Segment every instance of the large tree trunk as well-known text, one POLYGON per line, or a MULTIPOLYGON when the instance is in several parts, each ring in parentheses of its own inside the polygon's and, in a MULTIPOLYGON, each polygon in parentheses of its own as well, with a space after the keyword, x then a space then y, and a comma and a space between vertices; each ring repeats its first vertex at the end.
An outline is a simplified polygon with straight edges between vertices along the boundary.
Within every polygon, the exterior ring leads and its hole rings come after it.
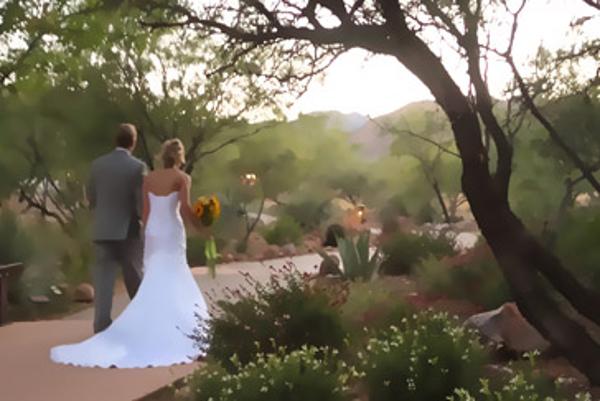
POLYGON ((600 347, 581 325, 566 315, 546 291, 538 271, 542 272, 552 283, 583 314, 598 322, 597 303, 586 304, 576 297, 585 298, 589 296, 560 263, 554 255, 543 248, 527 230, 510 209, 505 191, 499 188, 489 170, 486 151, 483 145, 480 125, 477 114, 470 106, 466 98, 444 68, 441 62, 411 30, 396 26, 389 28, 398 41, 395 56, 428 87, 449 118, 462 159, 463 167, 462 184, 464 192, 470 204, 472 212, 501 267, 522 313, 541 333, 596 385, 600 384, 600 347))

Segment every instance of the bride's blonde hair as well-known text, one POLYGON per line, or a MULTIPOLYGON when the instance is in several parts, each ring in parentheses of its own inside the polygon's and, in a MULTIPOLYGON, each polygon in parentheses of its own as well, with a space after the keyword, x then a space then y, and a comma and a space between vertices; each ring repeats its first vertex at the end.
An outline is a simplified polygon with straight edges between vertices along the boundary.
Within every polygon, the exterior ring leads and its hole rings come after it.
POLYGON ((174 138, 176 139, 170 139, 164 142, 162 145, 161 151, 159 156, 165 168, 179 167, 185 164, 185 149, 183 144, 180 139, 174 138))

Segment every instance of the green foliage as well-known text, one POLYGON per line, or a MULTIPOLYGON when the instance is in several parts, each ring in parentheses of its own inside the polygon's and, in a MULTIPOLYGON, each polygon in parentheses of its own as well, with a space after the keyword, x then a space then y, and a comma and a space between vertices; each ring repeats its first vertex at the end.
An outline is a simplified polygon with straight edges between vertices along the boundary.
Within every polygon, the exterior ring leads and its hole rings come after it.
MULTIPOLYGON (((462 388, 456 388, 454 394, 448 399, 451 401, 565 401, 573 399, 562 394, 550 380, 528 371, 518 371, 508 379, 498 383, 485 379, 480 379, 480 388, 476 391, 469 391, 462 388)), ((589 394, 580 393, 575 396, 574 401, 591 401, 589 394)))
POLYGON ((371 256, 370 247, 370 231, 364 231, 357 236, 356 240, 349 237, 336 237, 337 246, 343 266, 343 276, 350 280, 371 280, 379 271, 381 260, 378 249, 371 256))
POLYGON ((486 309, 491 309, 511 300, 510 290, 496 261, 492 258, 472 261, 458 266, 449 267, 447 264, 435 257, 431 256, 419 262, 416 268, 416 277, 420 287, 428 293, 436 295, 443 295, 453 299, 465 299, 486 309))
POLYGON ((16 215, 12 211, 1 208, 0 213, 0 264, 6 264, 20 262, 27 263, 30 259, 34 250, 34 244, 33 239, 21 226, 16 215))
POLYGON ((405 401, 442 400, 451 395, 455 388, 473 389, 485 359, 484 352, 478 341, 477 337, 444 314, 423 313, 407 319, 398 327, 393 326, 378 338, 374 338, 369 341, 364 356, 359 354, 360 360, 359 368, 364 374, 364 381, 370 401, 390 401, 401 400, 405 401))
POLYGON ((188 236, 186 248, 188 264, 191 266, 206 266, 205 245, 206 241, 202 238, 197 236, 188 236))
POLYGON ((273 272, 272 278, 267 284, 263 284, 246 275, 249 287, 227 291, 227 299, 216 302, 219 310, 206 322, 201 322, 196 337, 200 345, 208 343, 208 354, 229 369, 235 368, 230 359, 232 355, 236 355, 241 364, 245 364, 253 360, 257 352, 271 353, 281 346, 291 351, 300 348, 305 345, 328 346, 335 348, 342 348, 345 335, 338 311, 331 305, 333 293, 309 287, 301 274, 289 267, 273 272), (208 325, 205 332, 202 328, 204 324, 208 325))
POLYGON ((340 308, 340 313, 350 335, 350 341, 354 343, 360 343, 365 336, 372 335, 393 325, 400 325, 403 319, 413 314, 413 307, 404 301, 395 288, 391 289, 387 280, 375 280, 370 282, 358 281, 350 283, 348 296, 340 308))
POLYGON ((265 240, 270 244, 282 245, 289 244, 298 244, 302 237, 302 230, 300 226, 292 217, 285 215, 278 217, 277 221, 271 226, 266 228, 264 235, 265 240))
POLYGON ((283 210, 284 214, 291 216, 294 220, 298 222, 305 232, 307 232, 317 228, 325 221, 329 218, 329 200, 323 200, 312 198, 302 199, 286 205, 283 210))
POLYGON ((389 275, 398 275, 409 274, 418 263, 429 256, 434 256, 438 258, 454 254, 453 246, 442 235, 437 238, 433 238, 427 235, 409 234, 396 232, 382 244, 382 251, 384 256, 384 260, 381 267, 381 273, 389 275))
POLYGON ((276 354, 258 355, 256 361, 244 366, 237 364, 238 372, 230 373, 218 365, 211 364, 198 370, 192 378, 190 383, 191 395, 190 399, 194 401, 314 401, 342 401, 348 399, 346 392, 346 384, 348 376, 345 368, 333 358, 338 354, 326 348, 304 347, 289 353, 279 350, 276 354))
POLYGON ((582 278, 582 282, 590 283, 590 287, 595 288, 600 288, 600 249, 598 246, 597 241, 600 236, 600 208, 584 208, 573 210, 566 219, 562 225, 558 228, 556 246, 555 246, 558 256, 582 278))

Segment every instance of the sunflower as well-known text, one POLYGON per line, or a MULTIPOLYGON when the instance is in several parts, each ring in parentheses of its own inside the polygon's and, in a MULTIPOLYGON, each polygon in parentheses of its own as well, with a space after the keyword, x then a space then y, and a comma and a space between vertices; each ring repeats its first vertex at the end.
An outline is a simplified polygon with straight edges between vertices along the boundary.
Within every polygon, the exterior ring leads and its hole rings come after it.
POLYGON ((216 195, 213 195, 209 197, 203 196, 199 197, 193 206, 194 214, 199 218, 203 225, 208 226, 212 225, 216 219, 220 216, 221 210, 220 202, 216 195))

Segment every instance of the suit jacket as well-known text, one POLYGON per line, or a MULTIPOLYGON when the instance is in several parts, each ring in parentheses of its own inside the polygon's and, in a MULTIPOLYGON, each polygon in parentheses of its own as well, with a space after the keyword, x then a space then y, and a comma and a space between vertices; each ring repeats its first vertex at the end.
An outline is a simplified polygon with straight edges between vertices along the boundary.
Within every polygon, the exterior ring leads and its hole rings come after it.
POLYGON ((140 219, 142 215, 142 188, 143 178, 146 173, 146 165, 123 149, 117 149, 96 159, 92 164, 88 189, 88 199, 94 215, 93 231, 92 235, 94 241, 123 240, 130 238, 139 238, 141 229, 140 219))

